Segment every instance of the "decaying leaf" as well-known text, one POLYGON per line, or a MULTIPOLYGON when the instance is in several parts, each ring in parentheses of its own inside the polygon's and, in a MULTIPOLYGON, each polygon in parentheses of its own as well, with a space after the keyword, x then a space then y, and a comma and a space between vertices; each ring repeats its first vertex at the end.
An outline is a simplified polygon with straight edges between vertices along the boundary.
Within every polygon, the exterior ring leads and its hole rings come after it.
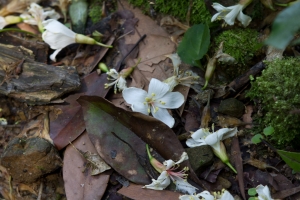
MULTIPOLYGON (((108 181, 110 176, 108 171, 102 173, 98 175, 92 176, 91 173, 83 173, 86 168, 86 159, 83 158, 83 156, 79 155, 78 151, 74 149, 71 145, 68 145, 64 153, 64 157, 63 174, 64 183, 67 199, 80 200, 101 199, 106 189, 108 181)), ((91 142, 86 132, 82 133, 77 139, 73 141, 73 145, 77 148, 83 151, 88 151, 93 153, 97 152, 95 148, 91 142)))
POLYGON ((265 170, 268 168, 273 169, 278 172, 279 172, 279 170, 272 166, 271 166, 264 162, 253 158, 250 158, 250 159, 244 162, 244 164, 249 164, 258 168, 258 169, 265 170))
POLYGON ((97 175, 109 169, 111 169, 111 167, 105 163, 101 157, 96 153, 93 153, 89 151, 84 152, 79 149, 77 149, 71 142, 70 144, 88 161, 88 167, 91 167, 92 171, 91 170, 91 175, 97 175))

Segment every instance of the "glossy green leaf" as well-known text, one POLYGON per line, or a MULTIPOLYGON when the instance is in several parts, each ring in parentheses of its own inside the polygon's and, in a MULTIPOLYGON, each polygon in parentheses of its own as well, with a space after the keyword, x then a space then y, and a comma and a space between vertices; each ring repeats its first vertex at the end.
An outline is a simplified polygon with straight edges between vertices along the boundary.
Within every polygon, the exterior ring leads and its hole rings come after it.
POLYGON ((274 132, 274 128, 271 126, 267 126, 269 127, 264 128, 263 132, 265 136, 266 135, 267 136, 273 134, 274 132))
POLYGON ((277 152, 280 156, 286 163, 289 167, 290 167, 296 172, 300 172, 300 153, 294 152, 290 152, 281 150, 277 150, 277 152))
POLYGON ((257 200, 257 198, 255 197, 251 197, 247 200, 257 200))
POLYGON ((265 43, 279 49, 285 49, 286 47, 290 42, 293 38, 296 31, 300 29, 300 20, 299 22, 300 15, 300 11, 299 13, 300 7, 300 2, 298 2, 280 12, 274 21, 272 27, 272 31, 265 43))
POLYGON ((261 142, 261 139, 264 137, 260 134, 255 134, 257 135, 253 136, 251 140, 253 144, 257 144, 261 142))
POLYGON ((210 42, 210 32, 209 27, 205 24, 196 24, 187 30, 181 42, 178 47, 177 52, 180 57, 182 61, 188 64, 200 67, 199 62, 200 59, 207 53, 210 42))
POLYGON ((256 189, 257 188, 250 188, 248 191, 248 195, 253 196, 255 196, 257 194, 256 189))

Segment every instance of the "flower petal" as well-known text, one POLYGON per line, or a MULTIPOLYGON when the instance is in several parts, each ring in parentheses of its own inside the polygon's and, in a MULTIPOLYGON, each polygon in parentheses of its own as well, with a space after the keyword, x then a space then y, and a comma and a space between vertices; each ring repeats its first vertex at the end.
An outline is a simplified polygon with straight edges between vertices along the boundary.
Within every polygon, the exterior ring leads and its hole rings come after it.
POLYGON ((214 196, 212 195, 207 191, 204 191, 196 195, 198 197, 202 197, 206 200, 214 200, 214 196))
POLYGON ((56 58, 57 54, 63 49, 59 49, 55 50, 50 56, 50 59, 55 62, 56 62, 56 58))
POLYGON ((75 37, 76 33, 71 30, 61 23, 54 19, 50 19, 43 21, 43 23, 42 23, 45 29, 50 30, 54 33, 62 33, 66 35, 70 35, 69 36, 74 38, 75 40, 75 37))
POLYGON ((157 110, 155 112, 151 106, 151 112, 154 118, 155 118, 161 121, 167 125, 171 128, 174 126, 175 121, 174 119, 165 108, 160 108, 157 110))
POLYGON ((207 145, 213 146, 218 143, 221 139, 222 138, 219 138, 216 132, 210 134, 204 139, 207 145))
POLYGON ((188 154, 185 152, 183 152, 180 158, 176 163, 175 161, 175 164, 179 164, 183 162, 184 161, 189 159, 188 154))
POLYGON ((121 91, 125 89, 126 88, 127 88, 126 82, 127 84, 126 79, 122 78, 124 77, 119 77, 119 78, 117 85, 118 89, 119 87, 119 91, 121 91))
POLYGON ((4 17, 0 16, 0 29, 2 29, 7 25, 6 21, 4 17))
POLYGON ((233 196, 226 190, 225 190, 220 199, 221 200, 234 200, 233 196))
POLYGON ((231 10, 224 18, 225 22, 229 25, 234 25, 235 20, 240 11, 242 11, 243 7, 243 6, 239 4, 235 6, 234 9, 231 10))
POLYGON ((242 13, 244 12, 240 11, 237 17, 238 20, 242 23, 244 27, 248 26, 252 20, 252 18, 242 13))
POLYGON ((236 127, 234 128, 225 128, 219 129, 219 130, 214 133, 216 133, 218 138, 220 138, 220 140, 224 140, 225 139, 236 135, 237 133, 237 129, 236 127))
POLYGON ((200 146, 207 145, 204 140, 196 141, 193 139, 189 139, 186 141, 186 145, 189 147, 195 147, 200 146))
POLYGON ((124 89, 122 93, 124 100, 129 104, 143 103, 145 102, 145 99, 147 95, 147 93, 146 91, 139 88, 131 87, 124 89))
POLYGON ((258 185, 256 188, 256 192, 257 192, 259 196, 258 197, 259 200, 273 200, 270 194, 270 192, 268 186, 258 185))
POLYGON ((146 106, 144 103, 140 103, 138 102, 136 103, 131 105, 131 109, 135 112, 139 112, 146 115, 149 115, 148 110, 147 104, 146 106))
POLYGON ((175 109, 180 107, 184 102, 184 96, 179 92, 168 92, 167 94, 160 98, 157 98, 156 102, 155 100, 155 106, 162 108, 175 109))
POLYGON ((158 99, 159 99, 165 95, 169 90, 169 88, 168 84, 162 82, 157 79, 153 78, 152 78, 149 85, 148 93, 149 97, 153 94, 155 94, 155 98, 158 99))
POLYGON ((75 36, 76 34, 65 26, 56 20, 50 19, 49 20, 43 21, 43 25, 46 30, 42 35, 43 40, 47 43, 49 44, 52 49, 60 49, 65 47, 69 45, 70 44, 75 43, 75 36))
POLYGON ((186 141, 187 146, 192 147, 200 146, 205 145, 207 145, 205 141, 205 137, 209 134, 211 134, 206 129, 202 128, 196 131, 197 132, 192 133, 191 138, 186 141))
POLYGON ((205 137, 209 135, 210 133, 209 131, 203 128, 199 129, 195 132, 193 133, 192 133, 191 137, 196 141, 202 141, 205 137))
POLYGON ((213 3, 212 7, 219 12, 221 12, 227 8, 218 3, 213 3))
MULTIPOLYGON (((219 15, 221 15, 221 13, 216 13, 216 14, 212 16, 211 21, 212 22, 217 20, 219 15)), ((221 16, 220 18, 222 18, 221 16)))
POLYGON ((180 197, 179 195, 179 200, 201 200, 195 195, 181 195, 180 197))
POLYGON ((168 170, 175 165, 175 162, 173 160, 169 159, 170 160, 166 160, 162 163, 165 165, 166 169, 167 170, 168 170))
POLYGON ((154 182, 150 183, 152 184, 146 185, 142 188, 146 188, 156 190, 162 190, 166 188, 170 183, 170 179, 166 171, 163 171, 160 175, 157 180, 153 179, 151 180, 154 182))
POLYGON ((173 181, 176 186, 176 190, 177 190, 183 193, 193 194, 197 192, 196 191, 197 188, 188 183, 186 180, 181 178, 177 176, 172 176, 173 181))

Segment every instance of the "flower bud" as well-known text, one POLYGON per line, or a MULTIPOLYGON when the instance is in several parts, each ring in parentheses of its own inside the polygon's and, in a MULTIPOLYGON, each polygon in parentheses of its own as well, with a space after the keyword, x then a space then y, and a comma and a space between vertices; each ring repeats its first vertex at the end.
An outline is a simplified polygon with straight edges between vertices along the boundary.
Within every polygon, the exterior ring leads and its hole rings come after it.
POLYGON ((237 172, 234 167, 230 164, 229 159, 226 152, 226 149, 223 142, 221 140, 220 143, 220 151, 218 151, 214 148, 212 148, 213 151, 216 156, 221 159, 221 161, 227 165, 229 167, 236 173, 237 173, 237 172))

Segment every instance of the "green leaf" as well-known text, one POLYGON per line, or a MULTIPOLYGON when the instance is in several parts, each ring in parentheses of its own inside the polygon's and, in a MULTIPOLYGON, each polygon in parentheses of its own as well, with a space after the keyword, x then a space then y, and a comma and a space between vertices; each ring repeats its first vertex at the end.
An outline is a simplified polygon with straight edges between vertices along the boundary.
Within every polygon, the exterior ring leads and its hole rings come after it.
POLYGON ((257 200, 257 198, 255 197, 251 197, 247 200, 257 200))
POLYGON ((200 67, 198 62, 197 64, 197 60, 198 61, 207 53, 210 42, 210 32, 209 27, 205 24, 196 24, 189 28, 185 34, 181 42, 178 47, 177 52, 180 57, 182 61, 188 64, 200 67))
POLYGON ((290 167, 296 172, 300 172, 300 153, 294 152, 289 152, 281 150, 277 150, 277 152, 280 156, 286 163, 289 167, 290 167))
POLYGON ((274 21, 273 25, 272 26, 272 31, 269 37, 265 42, 267 44, 279 49, 285 49, 286 47, 293 38, 296 31, 300 29, 300 21, 298 20, 300 17, 300 11, 299 13, 300 7, 300 2, 298 2, 280 12, 274 21))
POLYGON ((260 134, 255 134, 257 135, 253 136, 251 140, 253 144, 257 144, 261 142, 261 138, 262 138, 264 137, 260 134))
POLYGON ((248 195, 253 196, 255 196, 257 194, 256 189, 257 188, 250 188, 248 191, 248 195))
POLYGON ((265 136, 266 135, 267 136, 273 134, 274 132, 274 128, 271 126, 267 126, 269 127, 264 128, 263 132, 265 136))

